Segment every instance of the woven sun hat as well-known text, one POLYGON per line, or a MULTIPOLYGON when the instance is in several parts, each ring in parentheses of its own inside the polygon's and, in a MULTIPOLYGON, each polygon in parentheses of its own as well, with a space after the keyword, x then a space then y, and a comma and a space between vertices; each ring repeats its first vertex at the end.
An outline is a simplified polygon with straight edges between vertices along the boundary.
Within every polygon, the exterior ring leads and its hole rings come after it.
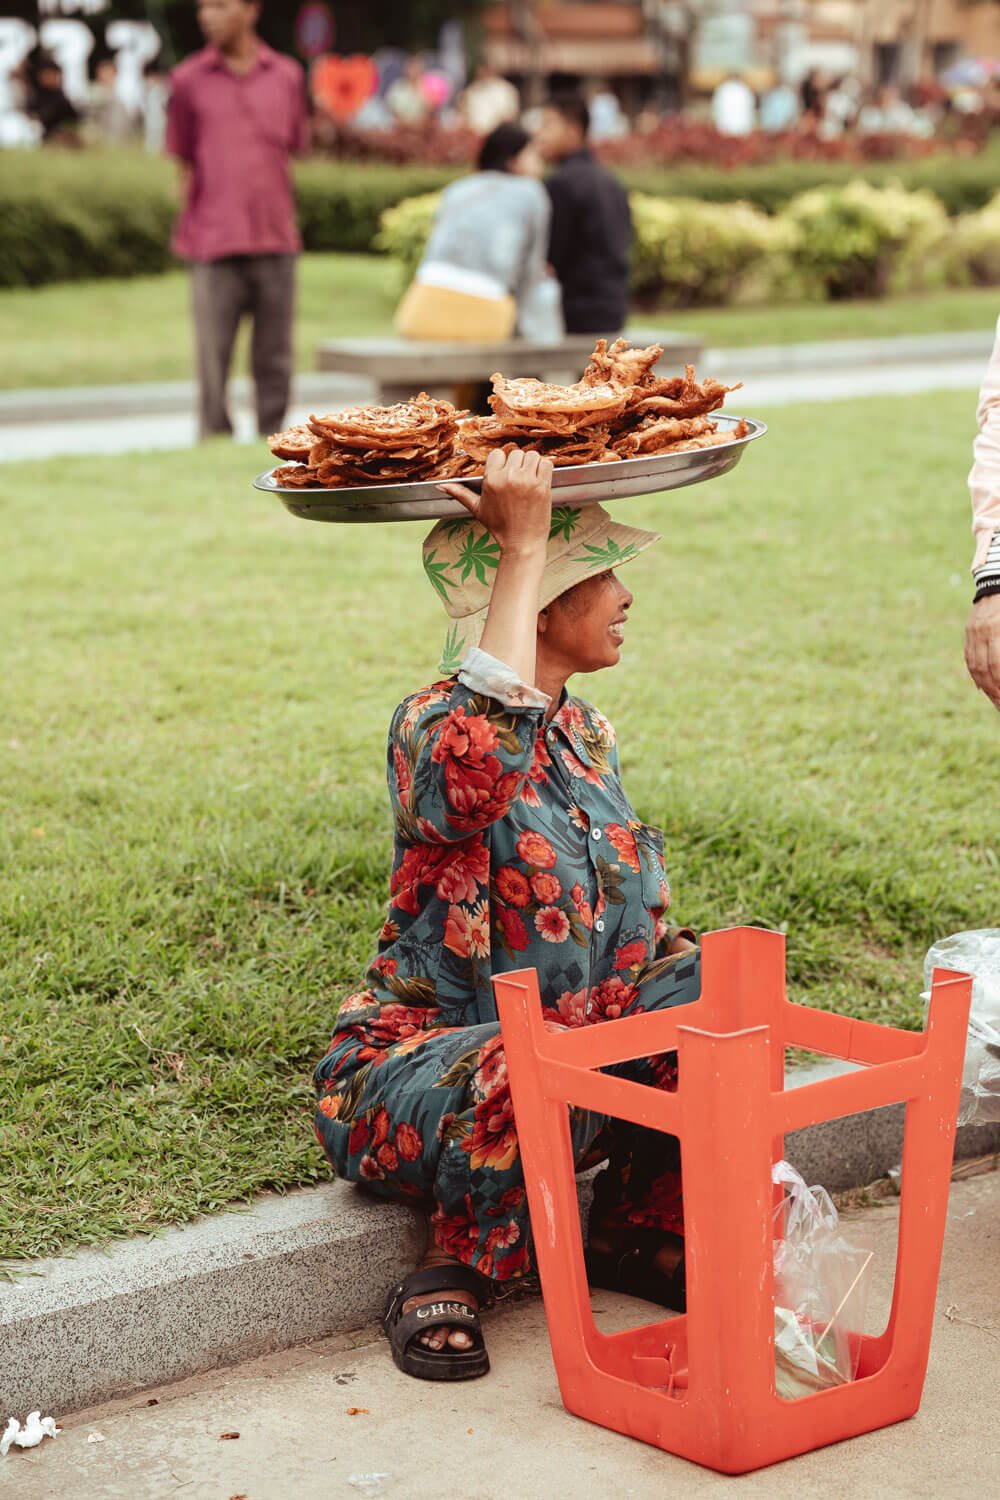
MULTIPOLYGON (((428 578, 452 620, 440 665, 446 676, 456 673, 464 657, 481 640, 501 550, 487 529, 470 516, 438 521, 423 543, 423 565, 428 578)), ((627 563, 660 538, 660 534, 620 524, 598 503, 583 507, 553 506, 546 564, 542 578, 539 606, 540 610, 585 579, 627 563)))

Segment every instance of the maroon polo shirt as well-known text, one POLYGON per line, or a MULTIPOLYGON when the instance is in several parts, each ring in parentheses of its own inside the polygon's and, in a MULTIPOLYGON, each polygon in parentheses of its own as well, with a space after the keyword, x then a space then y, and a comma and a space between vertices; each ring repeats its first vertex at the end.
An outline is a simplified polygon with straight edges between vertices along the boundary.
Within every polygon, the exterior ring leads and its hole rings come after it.
POLYGON ((190 191, 174 231, 173 248, 180 257, 203 262, 228 256, 291 253, 301 250, 289 166, 291 153, 304 151, 307 143, 307 115, 303 71, 295 61, 260 42, 253 67, 243 76, 232 71, 215 47, 206 47, 180 64, 172 73, 165 149, 191 168, 190 191))

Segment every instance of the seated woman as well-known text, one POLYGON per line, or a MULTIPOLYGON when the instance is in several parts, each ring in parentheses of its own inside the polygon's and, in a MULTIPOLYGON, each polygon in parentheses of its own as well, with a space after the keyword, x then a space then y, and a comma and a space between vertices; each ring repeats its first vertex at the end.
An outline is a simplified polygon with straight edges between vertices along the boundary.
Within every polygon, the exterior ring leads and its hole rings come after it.
POLYGON ((438 340, 500 340, 514 335, 552 337, 560 334, 559 288, 546 272, 550 214, 549 198, 539 179, 542 164, 525 130, 515 122, 501 124, 482 141, 475 173, 449 184, 443 193, 422 262, 396 313, 396 328, 406 338, 438 340))
MULTIPOLYGON (((575 1027, 695 1000, 700 991, 700 958, 691 933, 667 928, 662 917, 670 902, 659 831, 640 822, 624 793, 614 729, 597 709, 566 691, 567 678, 617 664, 633 597, 616 572, 659 537, 615 522, 601 506, 551 508, 551 461, 518 451, 490 454, 481 498, 457 483, 441 486, 467 506, 472 519, 440 521, 424 543, 424 567, 453 620, 446 649, 449 676, 405 698, 392 719, 387 763, 396 838, 388 915, 363 989, 343 1002, 329 1051, 317 1067, 319 1139, 338 1175, 430 1211, 430 1246, 421 1267, 393 1289, 384 1323, 398 1367, 424 1379, 462 1379, 489 1369, 477 1311, 491 1284, 524 1277, 532 1269, 530 1224, 491 975, 526 966, 536 967, 548 1026, 575 1027)), ((684 1308, 680 1165, 676 1141, 657 1132, 573 1110, 571 1127, 577 1164, 611 1158, 597 1179, 586 1260, 592 1284, 616 1287, 684 1308)), ((614 1071, 658 1088, 676 1085, 675 1059, 664 1056, 619 1065, 614 1071)))

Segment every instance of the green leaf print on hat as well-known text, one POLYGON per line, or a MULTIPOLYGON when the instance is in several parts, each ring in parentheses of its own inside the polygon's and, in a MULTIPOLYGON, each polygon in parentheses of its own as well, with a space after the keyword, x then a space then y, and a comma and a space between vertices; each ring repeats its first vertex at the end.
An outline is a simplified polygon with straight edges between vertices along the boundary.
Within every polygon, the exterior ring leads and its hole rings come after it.
POLYGON ((578 509, 568 506, 557 506, 552 509, 549 536, 549 541, 560 535, 567 541, 571 540, 572 535, 578 528, 580 524, 580 515, 578 509))
POLYGON ((426 574, 430 582, 444 602, 448 603, 448 592, 450 585, 445 576, 452 565, 446 561, 436 562, 436 549, 424 556, 423 565, 426 574))
POLYGON ((609 538, 603 546, 585 544, 583 553, 591 556, 582 555, 574 560, 587 562, 589 569, 602 568, 612 568, 629 560, 638 555, 640 548, 631 543, 622 548, 614 540, 609 538))
MULTIPOLYGON (((503 549, 486 528, 470 516, 440 519, 423 541, 423 565, 428 578, 451 620, 439 666, 442 677, 455 677, 469 651, 480 641, 503 549)), ((539 595, 540 605, 545 606, 587 578, 629 562, 658 538, 657 534, 618 524, 599 504, 585 507, 562 503, 550 509, 546 558, 539 595)))
POLYGON ((500 557, 500 546, 487 531, 477 536, 467 535, 461 545, 455 565, 464 583, 474 571, 479 583, 485 586, 490 581, 487 576, 487 570, 496 571, 500 557))

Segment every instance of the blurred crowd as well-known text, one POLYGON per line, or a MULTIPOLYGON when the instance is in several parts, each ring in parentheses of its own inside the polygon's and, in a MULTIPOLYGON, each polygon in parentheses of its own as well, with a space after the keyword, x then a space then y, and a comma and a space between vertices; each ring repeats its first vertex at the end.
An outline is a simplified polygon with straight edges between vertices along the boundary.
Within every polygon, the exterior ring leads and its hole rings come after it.
MULTIPOLYGON (((683 111, 666 113, 652 104, 628 111, 618 91, 606 81, 594 81, 587 91, 592 141, 598 144, 657 134, 667 122, 710 123, 724 137, 742 137, 759 130, 775 135, 796 131, 827 142, 848 136, 890 135, 928 140, 942 133, 950 121, 981 121, 984 125, 1000 123, 1000 68, 974 62, 958 68, 952 80, 928 77, 906 91, 893 84, 867 86, 850 73, 837 78, 813 69, 796 85, 780 82, 759 92, 740 74, 729 75, 712 93, 683 111)), ((537 122, 537 112, 528 107, 514 83, 482 64, 467 87, 452 94, 447 76, 418 57, 408 58, 400 74, 384 89, 373 88, 354 108, 346 95, 326 109, 323 97, 316 98, 319 137, 335 135, 338 129, 376 135, 404 128, 468 130, 481 137, 503 122, 522 118, 530 130, 537 122)))
POLYGON ((140 91, 127 93, 120 85, 118 64, 112 52, 97 53, 90 59, 85 93, 69 92, 60 62, 49 52, 37 47, 6 80, 6 94, 0 114, 0 147, 28 147, 36 145, 82 146, 143 144, 154 153, 163 150, 169 85, 167 67, 159 58, 148 62, 143 70, 140 91))
POLYGON ((984 69, 978 83, 956 81, 954 86, 929 76, 905 91, 891 82, 870 88, 851 73, 836 78, 816 69, 809 71, 797 87, 781 81, 758 95, 743 76, 732 74, 719 84, 710 100, 713 123, 722 135, 740 137, 759 129, 775 134, 797 129, 830 141, 852 133, 862 136, 895 135, 928 139, 937 135, 950 116, 996 116, 1000 111, 1000 69, 990 78, 984 69))
MULTIPOLYGON (((650 146, 666 131, 706 128, 733 142, 758 134, 775 138, 797 136, 823 145, 884 136, 924 143, 970 133, 981 137, 1000 121, 1000 65, 966 60, 940 78, 928 77, 906 90, 893 84, 869 86, 851 74, 835 77, 813 69, 796 86, 782 81, 762 90, 735 72, 686 110, 667 113, 651 104, 629 109, 613 85, 595 80, 586 92, 594 144, 650 146)), ((468 156, 467 136, 482 138, 500 124, 520 119, 529 130, 538 125, 538 111, 530 108, 515 83, 483 63, 464 87, 457 84, 455 72, 433 57, 408 56, 390 50, 376 58, 327 56, 315 60, 308 77, 314 144, 335 151, 343 145, 374 157, 384 142, 387 154, 419 154, 422 138, 447 159, 447 140, 453 139, 459 160, 468 156)), ((93 55, 85 97, 67 92, 59 62, 39 48, 10 77, 0 120, 0 146, 144 144, 150 151, 162 151, 169 86, 168 68, 160 58, 148 63, 143 71, 141 91, 122 92, 114 55, 93 55)))

